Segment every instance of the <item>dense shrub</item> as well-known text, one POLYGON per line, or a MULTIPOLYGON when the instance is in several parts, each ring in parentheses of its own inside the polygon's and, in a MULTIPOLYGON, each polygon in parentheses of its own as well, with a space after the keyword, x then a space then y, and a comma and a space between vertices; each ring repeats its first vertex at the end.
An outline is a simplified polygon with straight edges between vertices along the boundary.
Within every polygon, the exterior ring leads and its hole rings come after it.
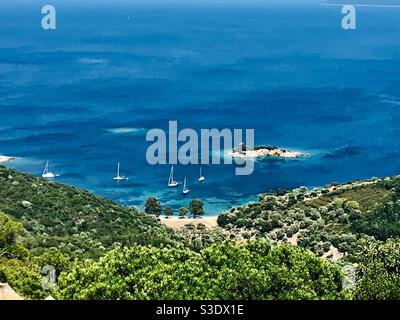
POLYGON ((355 294, 355 299, 383 300, 381 299, 396 300, 400 300, 400 239, 384 242, 376 241, 365 241, 359 246, 359 250, 357 254, 358 269, 357 280, 357 288, 355 294))
POLYGON ((243 246, 228 244, 214 245, 197 253, 191 251, 178 249, 163 249, 135 246, 131 248, 120 248, 112 251, 97 262, 76 263, 71 272, 62 274, 59 283, 58 297, 69 299, 336 299, 345 297, 341 287, 342 275, 338 267, 313 255, 305 250, 287 245, 271 248, 267 243, 256 241, 243 246))

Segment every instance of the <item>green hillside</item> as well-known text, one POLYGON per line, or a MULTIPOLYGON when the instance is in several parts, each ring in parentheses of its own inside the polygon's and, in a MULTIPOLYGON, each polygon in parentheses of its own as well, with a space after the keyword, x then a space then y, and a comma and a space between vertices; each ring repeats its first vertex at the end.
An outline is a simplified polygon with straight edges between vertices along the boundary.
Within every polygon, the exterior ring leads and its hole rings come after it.
POLYGON ((0 210, 23 224, 25 231, 23 238, 24 245, 38 254, 44 249, 55 247, 63 253, 73 256, 77 255, 81 256, 94 257, 102 255, 115 244, 127 245, 138 244, 158 246, 164 244, 173 244, 175 236, 173 231, 159 224, 153 217, 144 215, 137 210, 126 208, 82 190, 64 184, 51 182, 12 170, 0 166, 0 210))
POLYGON ((305 299, 400 299, 400 279, 398 269, 400 261, 400 177, 374 179, 310 190, 300 188, 289 192, 280 190, 275 194, 261 195, 259 201, 234 208, 218 217, 219 230, 209 230, 201 225, 188 227, 180 232, 163 227, 151 216, 123 207, 82 190, 0 167, 0 282, 6 282, 25 299, 42 299, 50 295, 60 299, 305 299), (49 289, 44 284, 43 270, 44 266, 53 266, 55 273, 55 286, 49 289))
POLYGON ((224 228, 244 239, 255 239, 264 238, 276 243, 289 242, 310 249, 318 255, 332 256, 336 255, 337 260, 341 256, 352 256, 360 238, 371 237, 381 240, 400 236, 400 177, 374 179, 338 185, 330 185, 324 188, 309 190, 304 187, 288 192, 261 195, 258 202, 247 204, 231 210, 219 216, 218 221, 219 225, 224 228))

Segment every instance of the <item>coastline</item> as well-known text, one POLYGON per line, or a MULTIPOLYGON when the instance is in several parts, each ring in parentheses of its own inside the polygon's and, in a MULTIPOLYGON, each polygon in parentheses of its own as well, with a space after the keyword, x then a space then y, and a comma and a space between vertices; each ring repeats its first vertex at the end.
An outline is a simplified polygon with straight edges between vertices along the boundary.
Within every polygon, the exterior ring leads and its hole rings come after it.
POLYGON ((10 162, 11 161, 16 159, 13 157, 4 156, 0 155, 0 165, 3 164, 10 162))
POLYGON ((177 216, 172 216, 167 218, 164 216, 160 217, 160 223, 161 223, 173 229, 180 229, 184 227, 189 224, 203 224, 208 228, 213 228, 218 226, 217 222, 218 216, 205 216, 194 219, 190 217, 190 218, 186 217, 186 218, 181 219, 177 216))
POLYGON ((288 150, 276 147, 262 146, 264 147, 255 147, 254 150, 231 150, 227 155, 238 158, 251 158, 272 157, 277 157, 290 159, 297 158, 304 156, 306 154, 300 153, 302 152, 288 150))

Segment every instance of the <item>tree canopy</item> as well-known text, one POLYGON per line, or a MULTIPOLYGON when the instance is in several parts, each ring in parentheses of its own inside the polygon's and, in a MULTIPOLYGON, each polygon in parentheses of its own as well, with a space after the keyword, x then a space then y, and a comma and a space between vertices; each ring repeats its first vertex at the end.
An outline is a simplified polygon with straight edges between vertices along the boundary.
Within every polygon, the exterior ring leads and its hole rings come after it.
POLYGON ((391 239, 385 242, 366 240, 360 244, 357 254, 357 261, 359 265, 357 277, 357 287, 354 295, 356 299, 367 300, 400 300, 400 239, 391 239))
POLYGON ((196 217, 204 215, 204 210, 203 208, 204 204, 201 200, 197 199, 194 199, 190 201, 189 208, 190 213, 196 218, 196 217))
POLYGON ((341 287, 342 275, 338 266, 317 257, 305 250, 288 245, 271 248, 267 242, 251 242, 241 246, 230 243, 209 246, 198 253, 185 249, 167 248, 160 249, 152 247, 134 246, 130 248, 118 248, 111 251, 97 262, 77 262, 69 273, 63 273, 60 279, 58 297, 65 299, 230 299, 339 299, 345 297, 341 287))
POLYGON ((151 215, 160 216, 162 209, 160 202, 156 197, 151 196, 151 197, 148 198, 145 203, 144 210, 146 214, 151 215))

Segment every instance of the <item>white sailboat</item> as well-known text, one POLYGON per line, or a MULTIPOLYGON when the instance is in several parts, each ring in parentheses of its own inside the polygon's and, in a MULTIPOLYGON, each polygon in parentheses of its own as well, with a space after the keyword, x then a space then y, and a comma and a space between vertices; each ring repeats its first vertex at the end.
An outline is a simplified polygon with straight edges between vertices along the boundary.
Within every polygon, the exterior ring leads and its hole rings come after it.
POLYGON ((120 181, 128 179, 124 176, 120 176, 120 162, 118 162, 117 169, 117 176, 112 179, 118 181, 120 181))
POLYGON ((43 171, 42 176, 44 178, 46 178, 51 179, 56 177, 57 176, 53 173, 49 171, 49 160, 47 160, 46 165, 43 171))
POLYGON ((184 184, 182 192, 183 195, 186 195, 191 191, 187 188, 186 183, 187 181, 185 176, 184 183, 184 184))
POLYGON ((169 178, 168 183, 168 187, 172 188, 173 187, 177 187, 179 184, 179 182, 174 180, 173 174, 174 172, 174 166, 172 166, 171 169, 169 178))
POLYGON ((200 166, 200 172, 198 181, 201 182, 205 181, 206 177, 205 179, 205 176, 202 175, 202 169, 200 166))

